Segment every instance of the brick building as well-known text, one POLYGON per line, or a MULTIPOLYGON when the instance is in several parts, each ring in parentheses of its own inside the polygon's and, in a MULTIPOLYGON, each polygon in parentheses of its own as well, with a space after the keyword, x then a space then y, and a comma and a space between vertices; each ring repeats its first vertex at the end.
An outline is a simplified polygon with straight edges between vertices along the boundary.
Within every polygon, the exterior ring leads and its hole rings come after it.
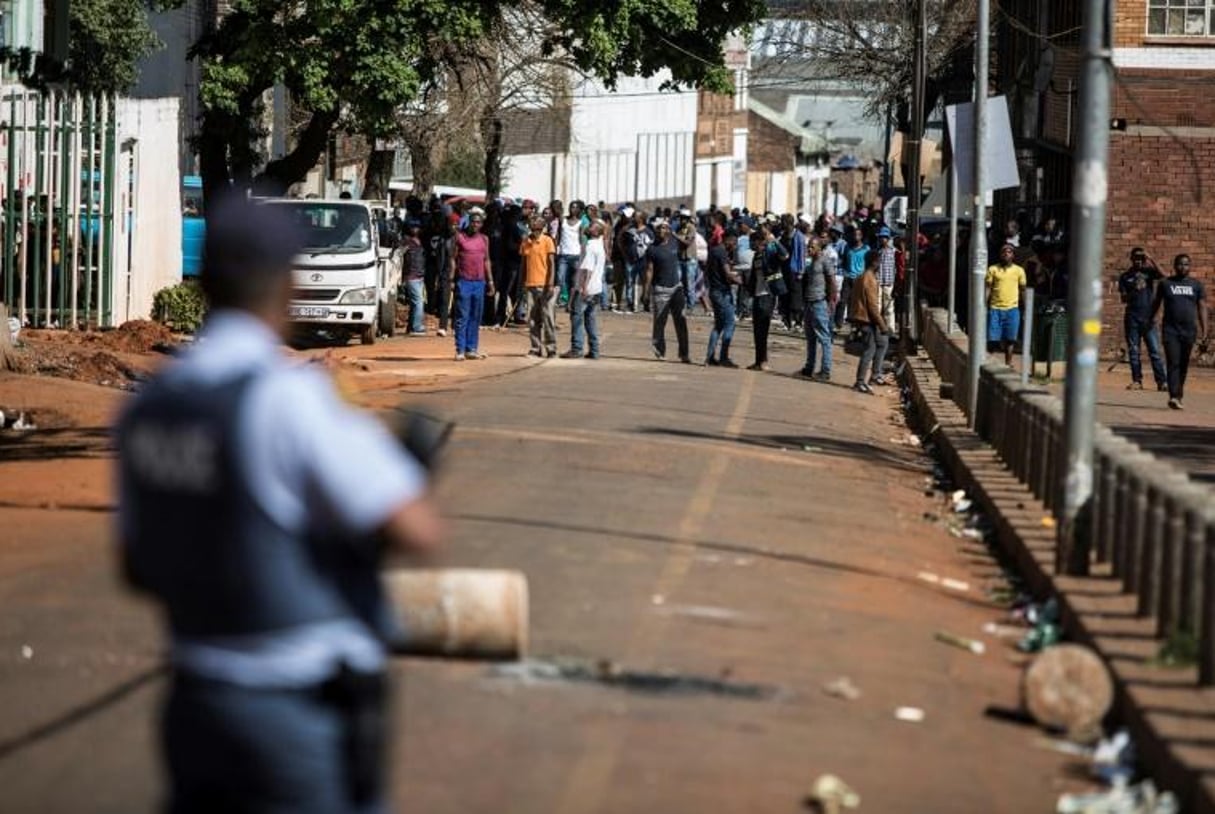
MULTIPOLYGON (((1210 286, 1215 283, 1215 30, 1215 0, 1143 0, 1119 3, 1115 29, 1113 58, 1118 79, 1111 113, 1125 128, 1111 132, 1110 153, 1111 182, 1107 242, 1106 271, 1111 276, 1122 270, 1131 247, 1141 245, 1154 255, 1167 274, 1175 253, 1192 255, 1194 274, 1210 286)), ((1122 310, 1115 296, 1106 299, 1104 345, 1108 351, 1120 347, 1122 310)))
MULTIPOLYGON (((1123 345, 1122 307, 1113 284, 1134 245, 1148 248, 1167 273, 1174 255, 1185 251, 1193 256, 1195 276, 1215 285, 1215 222, 1211 210, 1215 197, 1215 0, 1123 0, 1117 5, 1112 48, 1116 80, 1112 106, 1105 276, 1107 280, 1102 348, 1112 355, 1123 345)), ((1080 9, 1078 0, 1007 0, 997 31, 995 77, 1001 92, 1009 94, 1023 187, 997 195, 996 219, 1026 211, 1032 220, 1051 213, 1068 225, 1073 143, 1076 137, 1080 9)))

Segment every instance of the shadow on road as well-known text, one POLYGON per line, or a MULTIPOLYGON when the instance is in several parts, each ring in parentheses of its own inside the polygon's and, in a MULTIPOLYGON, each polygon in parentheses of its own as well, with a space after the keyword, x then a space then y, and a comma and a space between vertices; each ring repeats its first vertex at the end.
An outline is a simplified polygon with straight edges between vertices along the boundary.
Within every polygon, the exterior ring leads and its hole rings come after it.
POLYGON ((640 427, 636 431, 643 434, 657 435, 735 443, 776 450, 803 450, 830 456, 855 458, 901 469, 910 472, 922 473, 924 467, 915 465, 903 455, 868 442, 848 440, 830 436, 785 434, 759 435, 740 434, 736 436, 718 433, 711 433, 664 427, 640 427))
POLYGON ((102 458, 112 453, 112 430, 108 427, 91 427, 87 428, 41 429, 24 432, 7 432, 0 436, 0 462, 52 460, 70 458, 102 458))
POLYGON ((1144 451, 1152 453, 1175 463, 1196 481, 1215 485, 1215 427, 1203 427, 1188 425, 1143 424, 1139 425, 1111 425, 1111 429, 1119 435, 1139 445, 1144 451))
POLYGON ((83 722, 113 706, 145 686, 167 674, 169 669, 167 664, 159 664, 137 674, 97 697, 69 710, 56 718, 19 735, 0 743, 0 762, 14 754, 83 722))
POLYGON ((584 534, 617 538, 664 545, 688 546, 697 549, 753 557, 902 583, 920 588, 939 596, 988 610, 1005 609, 1002 605, 982 598, 972 597, 938 588, 910 574, 905 576, 849 563, 824 559, 794 552, 776 550, 739 543, 698 539, 686 539, 674 536, 561 522, 462 512, 446 515, 452 519, 584 534))

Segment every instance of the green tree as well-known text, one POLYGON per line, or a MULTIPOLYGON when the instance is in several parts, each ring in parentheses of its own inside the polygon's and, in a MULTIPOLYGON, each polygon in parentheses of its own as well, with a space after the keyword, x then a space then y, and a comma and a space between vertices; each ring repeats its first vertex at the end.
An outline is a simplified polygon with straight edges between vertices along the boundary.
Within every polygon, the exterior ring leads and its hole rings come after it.
POLYGON ((148 24, 147 4, 141 0, 70 0, 69 66, 66 79, 74 87, 84 93, 124 93, 130 90, 138 78, 138 63, 160 43, 148 24))
MULTIPOLYGON (((460 46, 477 43, 501 22, 505 5, 487 0, 303 0, 289 5, 269 0, 236 0, 229 14, 193 50, 203 61, 201 96, 204 113, 198 147, 207 194, 232 183, 279 194, 315 166, 336 127, 375 138, 396 135, 398 115, 424 85, 464 57, 459 52, 445 64, 446 49, 433 47, 436 42, 460 46), (290 153, 269 163, 258 173, 259 157, 255 148, 263 92, 281 82, 311 115, 290 153)), ((537 57, 564 52, 583 70, 611 84, 619 75, 650 75, 669 68, 673 84, 697 84, 716 89, 728 88, 731 77, 722 64, 721 43, 728 34, 761 18, 767 5, 761 0, 672 0, 658 4, 647 0, 539 0, 550 27, 540 43, 537 57)))

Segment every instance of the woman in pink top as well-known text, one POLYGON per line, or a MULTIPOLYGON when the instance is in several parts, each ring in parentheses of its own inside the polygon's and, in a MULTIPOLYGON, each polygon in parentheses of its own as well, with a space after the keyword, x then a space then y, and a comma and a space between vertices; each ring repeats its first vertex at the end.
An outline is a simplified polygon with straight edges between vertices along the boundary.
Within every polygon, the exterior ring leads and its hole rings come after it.
POLYGON ((494 296, 494 289, 488 237, 481 232, 485 214, 478 208, 473 208, 470 212, 467 230, 456 234, 450 271, 456 296, 455 336, 456 350, 456 361, 487 358, 485 354, 479 351, 479 328, 483 317, 485 298, 494 296))

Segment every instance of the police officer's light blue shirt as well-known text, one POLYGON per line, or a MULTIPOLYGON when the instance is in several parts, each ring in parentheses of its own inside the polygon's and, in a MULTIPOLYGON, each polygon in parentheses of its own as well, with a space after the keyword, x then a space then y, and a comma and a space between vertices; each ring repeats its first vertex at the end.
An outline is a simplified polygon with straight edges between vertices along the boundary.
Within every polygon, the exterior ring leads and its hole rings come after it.
MULTIPOLYGON (((238 426, 245 478, 255 491, 252 498, 278 525, 304 539, 311 535, 362 537, 383 525, 397 509, 424 493, 425 474, 376 419, 343 403, 328 377, 309 365, 295 363, 284 354, 277 338, 265 324, 250 315, 232 311, 214 313, 196 344, 162 375, 178 381, 216 384, 252 370, 260 375, 248 394, 238 426)), ((174 665, 196 675, 246 686, 278 687, 311 685, 328 679, 343 664, 367 672, 382 667, 386 654, 376 635, 354 617, 257 635, 173 641, 174 665)), ((133 494, 122 493, 119 505, 120 531, 130 530, 136 510, 133 494)))

